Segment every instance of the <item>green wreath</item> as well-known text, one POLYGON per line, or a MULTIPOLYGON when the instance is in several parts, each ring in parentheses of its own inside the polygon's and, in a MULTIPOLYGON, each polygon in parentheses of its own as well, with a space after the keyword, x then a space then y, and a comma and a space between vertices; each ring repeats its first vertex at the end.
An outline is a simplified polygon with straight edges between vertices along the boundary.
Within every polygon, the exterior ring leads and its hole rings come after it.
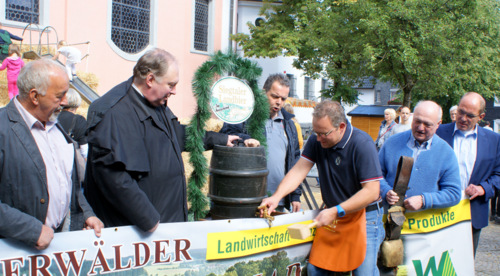
POLYGON ((190 220, 204 219, 209 210, 209 199, 201 191, 205 184, 208 173, 208 168, 207 161, 203 154, 204 150, 203 138, 205 134, 204 126, 211 115, 209 108, 210 91, 216 77, 230 74, 236 77, 247 81, 254 94, 255 98, 254 110, 248 121, 247 128, 250 136, 260 141, 261 145, 265 146, 266 140, 264 132, 265 122, 269 115, 269 104, 266 97, 259 89, 257 80, 263 70, 254 62, 240 57, 233 53, 224 54, 219 51, 210 57, 210 59, 200 66, 196 73, 192 84, 195 95, 197 99, 197 110, 186 130, 187 134, 186 146, 186 150, 190 152, 190 156, 189 160, 194 169, 188 181, 188 201, 192 204, 189 213, 190 220))

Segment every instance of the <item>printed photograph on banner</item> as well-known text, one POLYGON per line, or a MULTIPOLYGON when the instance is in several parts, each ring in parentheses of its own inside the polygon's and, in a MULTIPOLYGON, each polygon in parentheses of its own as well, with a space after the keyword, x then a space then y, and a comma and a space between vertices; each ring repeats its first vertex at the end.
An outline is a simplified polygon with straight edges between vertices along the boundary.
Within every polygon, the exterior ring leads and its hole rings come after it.
POLYGON ((227 123, 232 124, 237 124, 246 121, 252 114, 254 107, 255 98, 252 89, 243 81, 235 77, 225 77, 220 79, 212 86, 211 91, 210 105, 213 112, 218 118, 227 123))
POLYGON ((0 275, 102 275, 106 274, 117 275, 188 275, 192 276, 223 275, 300 275, 305 266, 312 245, 311 240, 295 240, 290 238, 287 229, 288 225, 300 223, 307 224, 316 216, 315 210, 306 212, 277 216, 271 228, 265 219, 255 218, 160 224, 155 232, 151 234, 142 232, 135 227, 129 226, 103 229, 101 238, 97 238, 92 231, 80 231, 56 233, 53 241, 47 249, 39 251, 17 241, 6 239, 0 239, 0 275))

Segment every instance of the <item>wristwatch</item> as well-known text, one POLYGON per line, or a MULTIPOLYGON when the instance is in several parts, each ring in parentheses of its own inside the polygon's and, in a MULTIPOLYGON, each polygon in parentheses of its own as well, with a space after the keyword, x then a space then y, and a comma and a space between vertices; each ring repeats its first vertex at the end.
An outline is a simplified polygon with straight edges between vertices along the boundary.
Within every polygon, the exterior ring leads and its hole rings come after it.
POLYGON ((345 216, 345 214, 346 214, 344 209, 339 205, 336 206, 338 213, 338 217, 340 218, 345 216))

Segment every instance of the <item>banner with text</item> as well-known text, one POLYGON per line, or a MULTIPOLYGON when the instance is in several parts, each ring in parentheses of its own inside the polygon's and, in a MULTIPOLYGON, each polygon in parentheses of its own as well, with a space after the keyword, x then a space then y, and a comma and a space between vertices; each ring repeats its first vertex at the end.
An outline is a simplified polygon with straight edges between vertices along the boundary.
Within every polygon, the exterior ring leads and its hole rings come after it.
POLYGON ((440 209, 434 209, 417 212, 407 212, 405 221, 402 232, 402 238, 404 246, 404 261, 403 265, 399 266, 398 275, 415 275, 420 276, 435 275, 445 276, 450 275, 474 275, 474 263, 472 241, 470 203, 469 199, 462 199, 459 204, 452 207, 440 209))
POLYGON ((303 240, 290 239, 287 229, 288 225, 299 223, 309 224, 318 211, 307 211, 305 212, 276 216, 271 229, 265 219, 257 218, 161 224, 155 232, 151 234, 142 232, 135 227, 104 228, 101 238, 97 238, 92 231, 81 231, 57 233, 48 249, 41 251, 31 248, 21 243, 7 239, 0 239, 0 275, 96 275, 112 273, 116 275, 188 275, 192 276, 221 275, 233 271, 232 275, 300 275, 310 251, 313 237, 303 240))

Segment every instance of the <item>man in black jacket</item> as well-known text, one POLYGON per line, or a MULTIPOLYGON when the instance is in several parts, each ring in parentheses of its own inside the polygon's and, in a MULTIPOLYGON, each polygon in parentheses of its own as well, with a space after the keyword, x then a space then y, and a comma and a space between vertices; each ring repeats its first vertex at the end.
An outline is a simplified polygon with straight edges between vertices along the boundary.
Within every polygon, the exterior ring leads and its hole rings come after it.
MULTIPOLYGON (((266 123, 266 128, 265 132, 268 146, 267 165, 269 172, 267 179, 267 186, 269 195, 273 194, 286 173, 293 167, 300 157, 300 151, 297 130, 292 119, 294 115, 287 112, 283 107, 285 102, 288 97, 290 86, 288 78, 282 74, 272 74, 267 79, 263 88, 269 101, 270 109, 270 116, 266 123)), ((283 199, 276 210, 282 212, 286 209, 290 211, 296 212, 300 210, 300 202, 301 190, 298 188, 283 199)), ((235 135, 242 137, 247 145, 257 142, 248 135, 246 127, 246 122, 233 125, 225 123, 220 132, 235 135)))
MULTIPOLYGON (((181 153, 184 149, 185 139, 185 127, 181 125, 167 105, 168 98, 176 93, 176 86, 179 80, 178 64, 174 56, 162 49, 152 49, 144 54, 138 61, 133 70, 133 77, 115 87, 90 105, 88 115, 88 139, 89 149, 85 185, 85 192, 98 217, 102 219, 106 227, 128 225, 135 225, 144 231, 155 231, 159 223, 187 221, 187 207, 186 184, 181 153)), ((232 141, 239 137, 208 132, 204 141, 207 149, 215 144, 232 146, 232 141)))

